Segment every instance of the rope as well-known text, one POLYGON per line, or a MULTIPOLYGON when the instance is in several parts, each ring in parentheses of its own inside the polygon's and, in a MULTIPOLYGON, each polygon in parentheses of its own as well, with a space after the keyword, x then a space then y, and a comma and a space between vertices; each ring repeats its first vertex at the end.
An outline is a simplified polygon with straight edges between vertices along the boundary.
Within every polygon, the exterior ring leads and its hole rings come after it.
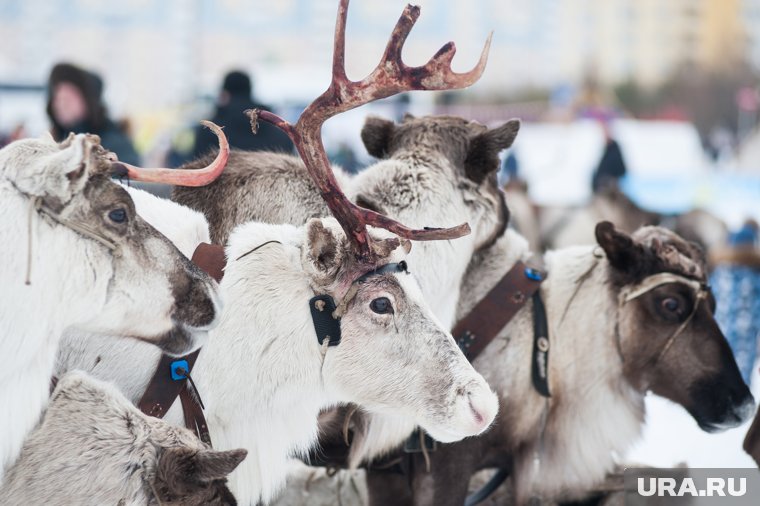
POLYGON ((665 344, 658 354, 651 359, 651 364, 656 364, 665 354, 671 347, 675 340, 685 329, 692 320, 696 313, 700 303, 707 297, 709 289, 702 283, 694 279, 668 272, 663 272, 647 277, 638 284, 634 286, 624 288, 620 293, 619 307, 634 299, 639 297, 664 284, 673 283, 678 283, 686 285, 692 289, 696 299, 689 315, 669 337, 665 344))
POLYGON ((236 262, 237 261, 248 255, 269 244, 273 243, 282 244, 280 241, 274 240, 269 240, 257 246, 245 253, 236 258, 236 262))
POLYGON ((98 242, 113 252, 117 250, 117 245, 97 232, 97 231, 82 223, 75 222, 64 218, 47 207, 43 205, 38 206, 39 211, 45 214, 58 223, 67 227, 81 234, 82 235, 98 242))

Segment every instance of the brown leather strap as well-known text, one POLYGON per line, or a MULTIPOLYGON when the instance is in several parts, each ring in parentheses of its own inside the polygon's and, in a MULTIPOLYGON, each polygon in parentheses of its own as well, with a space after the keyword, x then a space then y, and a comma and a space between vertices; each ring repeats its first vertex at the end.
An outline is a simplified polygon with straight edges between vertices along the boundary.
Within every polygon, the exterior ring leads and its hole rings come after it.
POLYGON ((760 411, 758 411, 747 433, 743 443, 743 449, 754 459, 758 466, 760 466, 760 411))
POLYGON ((472 310, 469 314, 459 321, 455 326, 452 333, 459 343, 469 361, 473 361, 512 319, 538 289, 545 276, 542 272, 527 266, 519 260, 472 310))
POLYGON ((223 277, 226 260, 224 248, 222 246, 205 243, 200 243, 197 247, 193 254, 191 261, 212 277, 219 283, 223 277))
POLYGON ((181 389, 179 396, 183 409, 185 424, 187 428, 195 432, 199 439, 210 446, 212 446, 209 429, 203 411, 203 407, 200 401, 199 395, 192 382, 185 381, 185 388, 181 389))
MULTIPOLYGON (((191 354, 181 357, 171 357, 164 354, 161 358, 154 374, 138 404, 138 408, 147 415, 162 418, 179 396, 182 405, 186 427, 194 431, 203 442, 211 445, 210 435, 201 404, 199 394, 195 389, 193 383, 187 379, 201 350, 197 350, 191 354), (172 364, 175 364, 175 374, 178 364, 183 370, 173 376, 172 364), (187 367, 179 363, 183 360, 187 362, 187 367)), ((200 243, 193 254, 191 261, 219 282, 222 278, 226 260, 223 247, 205 243, 200 243)))
POLYGON ((200 350, 196 351, 183 357, 173 357, 166 355, 162 355, 155 372, 153 376, 137 406, 142 412, 150 416, 162 418, 173 404, 182 390, 185 390, 185 385, 188 379, 173 379, 172 374, 172 364, 176 361, 186 360, 188 367, 183 377, 190 373, 197 358, 200 350))

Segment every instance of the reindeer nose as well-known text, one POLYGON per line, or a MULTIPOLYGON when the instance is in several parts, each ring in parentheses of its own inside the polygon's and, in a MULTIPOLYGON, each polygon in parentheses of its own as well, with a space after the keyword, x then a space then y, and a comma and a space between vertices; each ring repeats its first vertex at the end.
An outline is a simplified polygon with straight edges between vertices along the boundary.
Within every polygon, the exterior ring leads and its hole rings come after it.
POLYGON ((468 402, 471 412, 474 431, 479 434, 488 428, 495 418, 498 412, 498 400, 496 395, 486 386, 478 385, 478 388, 468 390, 467 394, 468 402))
POLYGON ((187 262, 183 271, 183 279, 175 284, 175 310, 172 316, 177 322, 198 330, 209 330, 215 327, 219 320, 221 309, 221 302, 218 291, 218 286, 209 277, 187 262))

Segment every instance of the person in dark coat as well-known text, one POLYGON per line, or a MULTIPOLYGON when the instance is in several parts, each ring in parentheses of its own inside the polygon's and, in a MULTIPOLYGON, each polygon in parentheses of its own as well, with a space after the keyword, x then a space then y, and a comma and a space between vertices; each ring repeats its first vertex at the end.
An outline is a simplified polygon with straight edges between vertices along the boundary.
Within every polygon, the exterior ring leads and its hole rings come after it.
POLYGON ((592 189, 595 194, 611 187, 616 187, 620 179, 626 175, 627 169, 619 143, 614 138, 611 134, 608 124, 604 123, 603 126, 605 138, 605 145, 602 157, 593 175, 592 182, 592 189))
MULTIPOLYGON (((252 134, 249 118, 244 114, 244 110, 257 108, 267 110, 272 110, 268 106, 257 102, 252 99, 252 85, 250 77, 246 73, 239 71, 232 71, 225 76, 216 111, 211 121, 222 127, 231 147, 251 151, 268 151, 293 152, 293 146, 288 136, 276 127, 264 122, 260 122, 258 133, 252 134)), ((218 149, 218 142, 216 137, 209 129, 202 127, 195 127, 195 143, 192 155, 197 158, 213 150, 218 149)))
POLYGON ((102 146, 115 153, 121 161, 136 165, 140 163, 139 157, 131 141, 124 130, 108 117, 107 109, 102 100, 103 81, 97 74, 68 63, 54 65, 49 78, 48 87, 48 97, 46 111, 52 125, 51 133, 57 141, 62 141, 71 133, 91 133, 100 136, 102 146))

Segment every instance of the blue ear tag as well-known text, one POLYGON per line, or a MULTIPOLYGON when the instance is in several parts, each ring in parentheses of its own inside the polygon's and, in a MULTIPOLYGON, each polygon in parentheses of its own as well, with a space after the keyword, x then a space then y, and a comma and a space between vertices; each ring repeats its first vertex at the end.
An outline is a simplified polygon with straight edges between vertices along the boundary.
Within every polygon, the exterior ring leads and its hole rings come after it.
POLYGON ((188 374, 189 368, 188 361, 184 360, 177 360, 171 363, 170 367, 171 371, 171 376, 174 381, 186 379, 188 374))
POLYGON ((541 272, 539 270, 528 267, 526 267, 524 272, 527 278, 528 278, 535 281, 541 281, 543 280, 543 276, 541 272))

